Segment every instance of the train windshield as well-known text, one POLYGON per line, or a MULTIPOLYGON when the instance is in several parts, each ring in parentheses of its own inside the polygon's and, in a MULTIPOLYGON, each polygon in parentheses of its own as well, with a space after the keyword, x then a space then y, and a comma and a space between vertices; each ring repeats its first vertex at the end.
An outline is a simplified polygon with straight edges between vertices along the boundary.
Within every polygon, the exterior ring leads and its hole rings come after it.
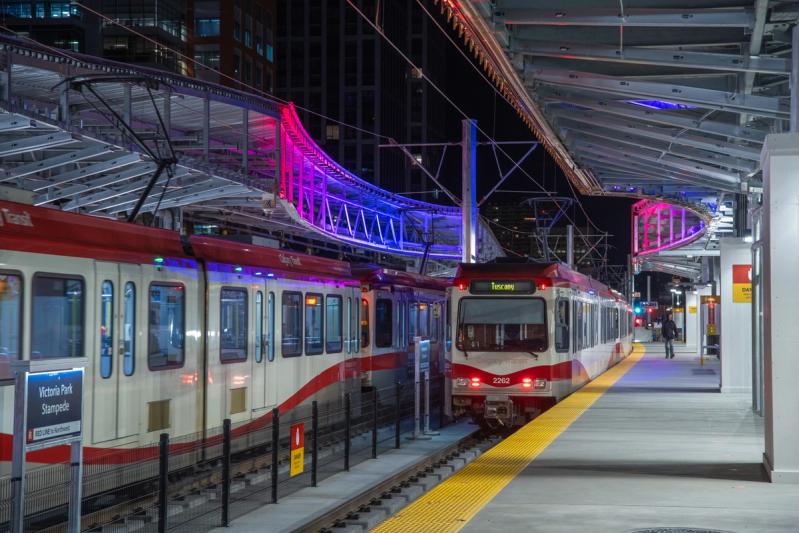
POLYGON ((545 302, 539 298, 506 298, 463 298, 459 305, 457 347, 462 350, 487 351, 516 351, 539 352, 547 349, 545 302))

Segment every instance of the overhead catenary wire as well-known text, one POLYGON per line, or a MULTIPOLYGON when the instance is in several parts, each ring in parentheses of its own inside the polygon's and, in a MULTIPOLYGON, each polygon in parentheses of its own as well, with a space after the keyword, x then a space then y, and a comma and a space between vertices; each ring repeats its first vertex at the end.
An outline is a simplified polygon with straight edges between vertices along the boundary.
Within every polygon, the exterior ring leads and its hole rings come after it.
MULTIPOLYGON (((412 59, 393 42, 385 33, 382 29, 375 25, 362 9, 351 0, 346 0, 347 4, 379 35, 383 38, 390 47, 394 49, 411 68, 420 73, 422 78, 465 119, 470 119, 469 115, 459 106, 420 68, 416 65, 412 59)), ((549 191, 526 171, 522 167, 518 167, 520 171, 549 196, 554 196, 549 191)), ((486 138, 496 145, 496 141, 482 128, 476 124, 476 129, 486 138)), ((513 158, 499 145, 498 149, 508 160, 513 161, 513 158)), ((478 69, 479 74, 488 82, 495 91, 497 90, 487 77, 478 69)), ((449 40, 454 44, 462 55, 465 54, 450 37, 446 35, 449 40)), ((565 215, 572 224, 576 226, 576 222, 566 212, 565 215)), ((433 19, 432 15, 422 6, 425 12, 433 19)), ((444 32, 443 28, 434 20, 437 26, 444 32)), ((600 231, 602 230, 592 223, 596 230, 600 231)), ((575 197, 576 202, 580 205, 580 199, 575 197)), ((468 60, 469 64, 476 68, 470 60, 468 60)), ((584 241, 589 244, 586 238, 582 237, 584 241)), ((553 200, 559 208, 561 207, 557 202, 553 200)), ((503 99, 507 100, 503 94, 503 99)))
MULTIPOLYGON (((444 36, 455 48, 466 61, 491 88, 495 94, 500 96, 504 100, 512 107, 514 106, 506 95, 497 89, 495 85, 473 61, 458 43, 453 40, 447 29, 442 26, 433 13, 431 13, 421 0, 415 0, 418 5, 444 36)), ((583 214, 591 225, 598 231, 603 231, 594 222, 588 214, 576 193, 568 177, 566 180, 575 199, 583 214)), ((519 170, 523 173, 544 191, 547 189, 539 183, 526 172, 524 168, 520 167, 519 170)), ((567 218, 574 224, 574 222, 567 214, 567 218)), ((503 155, 509 156, 503 151, 503 155)))

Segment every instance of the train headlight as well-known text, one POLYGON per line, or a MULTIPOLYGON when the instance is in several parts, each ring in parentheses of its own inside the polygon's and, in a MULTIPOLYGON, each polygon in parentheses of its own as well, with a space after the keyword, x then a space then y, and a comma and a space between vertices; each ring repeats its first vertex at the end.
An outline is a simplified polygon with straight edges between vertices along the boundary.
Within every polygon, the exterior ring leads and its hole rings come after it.
POLYGON ((532 380, 531 378, 523 378, 521 384, 522 388, 532 388, 533 385, 532 380))
POLYGON ((468 381, 466 378, 457 378, 456 383, 456 385, 461 386, 467 386, 469 382, 468 381))
POLYGON ((469 384, 470 388, 479 388, 481 384, 480 381, 481 381, 479 377, 474 377, 470 379, 470 383, 469 384))
POLYGON ((539 378, 538 378, 534 380, 534 385, 536 389, 546 389, 547 385, 547 380, 539 378))

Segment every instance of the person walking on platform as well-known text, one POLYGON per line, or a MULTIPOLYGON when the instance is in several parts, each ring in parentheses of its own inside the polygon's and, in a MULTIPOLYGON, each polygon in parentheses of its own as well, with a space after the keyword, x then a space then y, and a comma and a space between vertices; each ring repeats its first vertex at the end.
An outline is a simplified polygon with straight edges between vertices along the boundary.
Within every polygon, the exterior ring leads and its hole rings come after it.
POLYGON ((677 335, 677 328, 676 324, 673 320, 670 313, 662 324, 661 334, 665 344, 666 358, 669 359, 674 358, 674 347, 673 342, 677 335))

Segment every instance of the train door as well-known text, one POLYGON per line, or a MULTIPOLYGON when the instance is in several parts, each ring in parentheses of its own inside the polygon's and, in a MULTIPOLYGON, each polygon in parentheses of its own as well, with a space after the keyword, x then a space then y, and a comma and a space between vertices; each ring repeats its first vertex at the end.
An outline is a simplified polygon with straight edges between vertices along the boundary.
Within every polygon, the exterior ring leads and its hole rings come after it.
POLYGON ((139 308, 142 297, 141 278, 141 267, 137 265, 96 262, 95 303, 95 337, 92 366, 94 370, 93 382, 92 409, 93 424, 92 437, 94 444, 136 435, 139 431, 139 403, 135 397, 137 393, 135 383, 137 368, 136 353, 143 349, 139 308))
POLYGON ((274 280, 266 280, 264 284, 259 284, 254 296, 253 309, 254 343, 254 356, 252 360, 253 390, 252 394, 254 411, 257 417, 259 410, 270 408, 277 404, 277 373, 275 361, 275 301, 276 295, 275 284, 274 280))

